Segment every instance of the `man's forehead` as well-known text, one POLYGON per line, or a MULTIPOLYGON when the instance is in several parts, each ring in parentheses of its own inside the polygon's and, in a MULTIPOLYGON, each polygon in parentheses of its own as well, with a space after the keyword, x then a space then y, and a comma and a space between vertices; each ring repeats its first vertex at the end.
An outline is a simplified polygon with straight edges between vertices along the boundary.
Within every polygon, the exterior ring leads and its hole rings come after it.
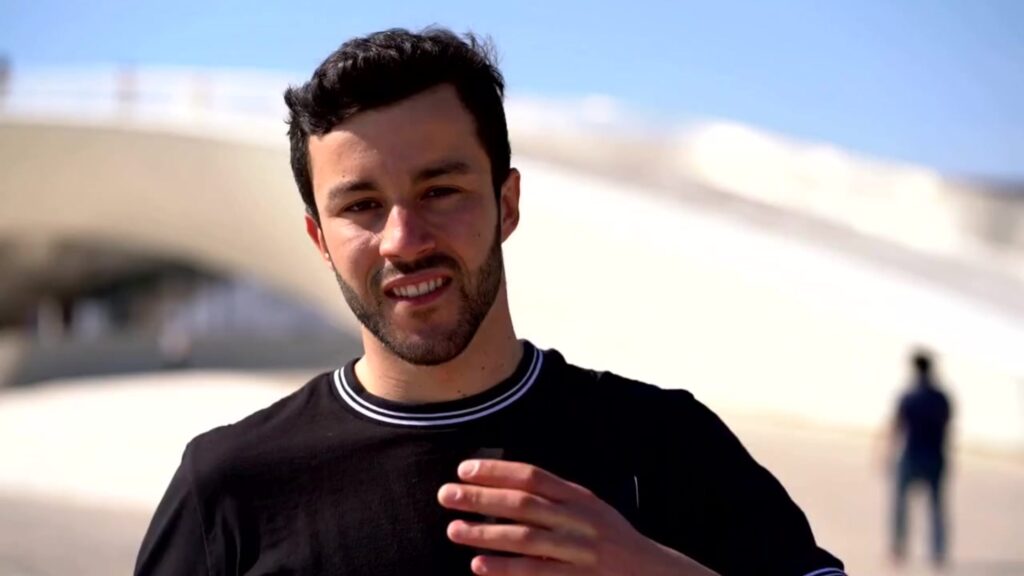
POLYGON ((401 134, 382 138, 368 137, 362 133, 343 130, 334 131, 316 139, 311 138, 309 146, 312 165, 315 171, 318 166, 333 171, 331 165, 346 172, 364 169, 371 170, 380 167, 390 170, 415 171, 438 164, 462 163, 468 172, 475 168, 485 168, 481 164, 486 162, 486 153, 480 148, 472 134, 462 137, 450 130, 437 135, 425 134, 415 129, 411 129, 401 134))
POLYGON ((322 168, 329 164, 343 164, 352 168, 385 162, 396 168, 402 167, 412 170, 433 164, 442 159, 459 159, 472 166, 486 161, 486 154, 478 139, 472 117, 462 104, 452 86, 441 86, 418 94, 390 106, 358 113, 324 135, 311 137, 308 144, 314 171, 319 163, 322 168))
POLYGON ((326 136, 336 132, 348 133, 365 138, 375 138, 385 136, 400 136, 414 132, 429 132, 433 131, 447 133, 454 131, 472 131, 475 127, 475 123, 470 112, 463 104, 452 85, 443 84, 415 94, 391 104, 359 112, 337 125, 326 136))

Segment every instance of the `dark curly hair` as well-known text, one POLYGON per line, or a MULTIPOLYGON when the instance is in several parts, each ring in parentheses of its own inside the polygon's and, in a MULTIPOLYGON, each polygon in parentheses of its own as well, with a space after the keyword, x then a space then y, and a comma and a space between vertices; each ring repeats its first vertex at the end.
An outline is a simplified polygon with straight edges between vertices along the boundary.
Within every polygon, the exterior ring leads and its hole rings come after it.
POLYGON ((497 66, 495 52, 491 43, 470 33, 461 38, 447 29, 432 27, 416 33, 403 29, 390 29, 347 41, 318 66, 309 81, 298 87, 289 87, 283 96, 289 109, 288 130, 293 175, 308 213, 319 223, 319 216, 315 203, 309 164, 308 143, 310 137, 324 135, 355 114, 392 104, 438 85, 451 84, 475 121, 477 135, 490 160, 493 186, 497 196, 510 170, 510 147, 503 103, 504 80, 497 66))

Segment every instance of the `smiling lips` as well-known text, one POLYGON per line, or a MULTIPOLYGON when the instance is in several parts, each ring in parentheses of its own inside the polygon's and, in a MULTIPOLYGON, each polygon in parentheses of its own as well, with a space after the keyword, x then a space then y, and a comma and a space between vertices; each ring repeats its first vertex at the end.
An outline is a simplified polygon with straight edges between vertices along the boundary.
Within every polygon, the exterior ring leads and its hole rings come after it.
POLYGON ((449 284, 451 282, 450 278, 442 277, 438 277, 415 283, 406 284, 392 288, 385 289, 385 293, 390 297, 409 300, 416 300, 433 294, 449 284))

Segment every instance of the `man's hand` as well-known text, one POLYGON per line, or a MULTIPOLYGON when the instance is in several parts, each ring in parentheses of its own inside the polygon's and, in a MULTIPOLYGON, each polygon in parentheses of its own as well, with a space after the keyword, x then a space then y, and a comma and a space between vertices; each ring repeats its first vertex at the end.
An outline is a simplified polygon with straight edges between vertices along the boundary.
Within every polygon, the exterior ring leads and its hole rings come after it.
POLYGON ((470 565, 473 573, 500 576, 596 575, 689 576, 716 576, 713 572, 678 552, 658 544, 639 533, 612 507, 585 488, 529 464, 496 460, 467 460, 458 467, 461 483, 444 484, 438 492, 439 503, 448 508, 511 521, 503 524, 476 523, 457 520, 448 525, 448 537, 455 543, 482 549, 514 553, 521 557, 476 556, 470 565))

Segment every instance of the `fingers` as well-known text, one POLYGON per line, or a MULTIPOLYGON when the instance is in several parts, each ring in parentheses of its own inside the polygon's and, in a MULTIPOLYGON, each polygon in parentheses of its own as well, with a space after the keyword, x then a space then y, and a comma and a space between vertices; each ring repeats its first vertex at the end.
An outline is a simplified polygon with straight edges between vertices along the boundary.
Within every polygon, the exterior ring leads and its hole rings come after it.
POLYGON ((563 479, 540 468, 529 464, 508 461, 479 459, 463 461, 458 468, 459 478, 469 483, 492 487, 516 489, 543 497, 556 502, 574 501, 593 497, 592 493, 583 487, 563 479))
POLYGON ((464 484, 446 484, 438 491, 438 500, 444 506, 451 509, 475 513, 484 516, 505 519, 550 529, 578 533, 586 535, 594 535, 594 529, 580 517, 576 515, 571 505, 554 503, 546 498, 515 489, 494 488, 464 484))
POLYGON ((596 559, 590 540, 575 534, 553 531, 538 527, 510 524, 494 524, 474 523, 457 520, 448 525, 448 537, 455 543, 482 549, 514 553, 541 559, 556 560, 565 563, 592 565, 596 559))
POLYGON ((476 556, 471 563, 471 568, 474 574, 490 576, 583 576, 586 572, 575 566, 561 562, 534 558, 508 558, 489 556, 476 556))

